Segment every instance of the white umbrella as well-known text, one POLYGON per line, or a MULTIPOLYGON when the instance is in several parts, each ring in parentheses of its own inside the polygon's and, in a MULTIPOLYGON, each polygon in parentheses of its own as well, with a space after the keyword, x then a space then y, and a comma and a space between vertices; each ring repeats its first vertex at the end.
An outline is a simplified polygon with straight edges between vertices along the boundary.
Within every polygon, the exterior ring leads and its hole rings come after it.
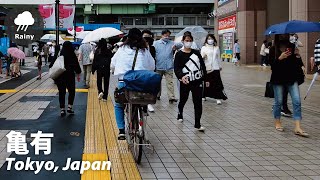
POLYGON ((100 28, 95 30, 91 32, 86 36, 82 42, 82 43, 95 42, 96 42, 103 38, 108 38, 122 34, 124 33, 120 31, 119 30, 114 28, 107 27, 105 28, 100 28))
POLYGON ((203 45, 207 35, 208 35, 208 32, 200 26, 190 26, 185 28, 177 34, 176 34, 175 38, 175 42, 177 43, 181 42, 183 34, 187 31, 191 32, 191 33, 198 48, 201 48, 203 45))
MULTIPOLYGON (((45 34, 45 35, 41 37, 40 41, 45 42, 50 42, 56 40, 56 35, 54 34, 45 34)), ((62 44, 64 41, 61 37, 60 35, 59 37, 59 44, 62 44)))
POLYGON ((84 31, 80 32, 78 33, 77 31, 76 35, 76 38, 80 39, 84 39, 91 31, 84 31))
POLYGON ((305 97, 304 99, 305 101, 308 95, 309 95, 310 91, 314 84, 316 80, 319 75, 319 74, 320 73, 316 72, 313 77, 313 79, 308 89, 305 97))

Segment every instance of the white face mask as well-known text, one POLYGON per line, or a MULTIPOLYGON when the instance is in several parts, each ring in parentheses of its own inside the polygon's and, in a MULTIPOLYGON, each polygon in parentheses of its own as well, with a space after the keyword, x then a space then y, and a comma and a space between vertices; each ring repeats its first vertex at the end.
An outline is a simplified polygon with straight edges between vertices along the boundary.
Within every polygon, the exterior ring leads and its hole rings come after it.
POLYGON ((214 40, 210 39, 206 42, 210 45, 213 45, 214 44, 214 40))
POLYGON ((184 42, 184 47, 189 49, 190 48, 192 47, 192 42, 184 42))
POLYGON ((295 44, 296 42, 297 41, 295 36, 290 36, 290 43, 295 44))

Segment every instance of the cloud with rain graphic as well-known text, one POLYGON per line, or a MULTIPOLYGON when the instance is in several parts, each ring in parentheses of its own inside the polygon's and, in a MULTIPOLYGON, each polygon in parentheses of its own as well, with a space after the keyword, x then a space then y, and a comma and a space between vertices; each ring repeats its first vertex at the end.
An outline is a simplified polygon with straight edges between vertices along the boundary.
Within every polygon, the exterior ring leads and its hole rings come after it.
POLYGON ((18 27, 17 31, 21 30, 26 31, 30 25, 33 25, 35 21, 32 15, 29 11, 24 11, 24 12, 20 14, 15 18, 14 22, 18 27))

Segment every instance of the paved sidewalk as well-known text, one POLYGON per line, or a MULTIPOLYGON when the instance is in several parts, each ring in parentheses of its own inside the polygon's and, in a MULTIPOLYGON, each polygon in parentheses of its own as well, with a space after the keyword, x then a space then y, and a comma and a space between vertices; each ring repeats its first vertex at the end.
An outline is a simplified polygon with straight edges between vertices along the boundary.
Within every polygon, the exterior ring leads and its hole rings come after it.
MULTIPOLYGON (((271 109, 273 100, 264 97, 265 84, 270 78, 270 71, 259 71, 255 68, 245 67, 238 67, 225 63, 223 67, 222 76, 229 99, 220 106, 213 100, 204 101, 204 110, 201 123, 208 129, 203 133, 194 131, 194 114, 192 102, 190 98, 185 108, 185 120, 182 124, 176 121, 177 111, 176 105, 169 104, 166 94, 165 82, 163 82, 164 97, 155 105, 155 113, 151 113, 148 121, 149 139, 155 147, 155 154, 145 149, 139 170, 143 179, 320 179, 320 123, 319 119, 320 115, 320 91, 320 84, 315 85, 309 98, 303 102, 303 128, 311 135, 310 139, 298 137, 293 134, 293 119, 283 118, 283 124, 286 132, 275 132, 271 109)), ((303 97, 310 81, 306 81, 301 87, 301 94, 303 97)))

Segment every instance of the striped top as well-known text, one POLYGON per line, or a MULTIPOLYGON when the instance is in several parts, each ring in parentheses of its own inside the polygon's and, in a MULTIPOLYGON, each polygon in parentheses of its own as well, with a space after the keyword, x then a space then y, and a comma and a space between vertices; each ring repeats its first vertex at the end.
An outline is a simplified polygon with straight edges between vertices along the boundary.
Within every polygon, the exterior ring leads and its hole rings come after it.
POLYGON ((318 39, 315 45, 314 53, 314 57, 316 65, 319 65, 320 63, 320 39, 318 39))

